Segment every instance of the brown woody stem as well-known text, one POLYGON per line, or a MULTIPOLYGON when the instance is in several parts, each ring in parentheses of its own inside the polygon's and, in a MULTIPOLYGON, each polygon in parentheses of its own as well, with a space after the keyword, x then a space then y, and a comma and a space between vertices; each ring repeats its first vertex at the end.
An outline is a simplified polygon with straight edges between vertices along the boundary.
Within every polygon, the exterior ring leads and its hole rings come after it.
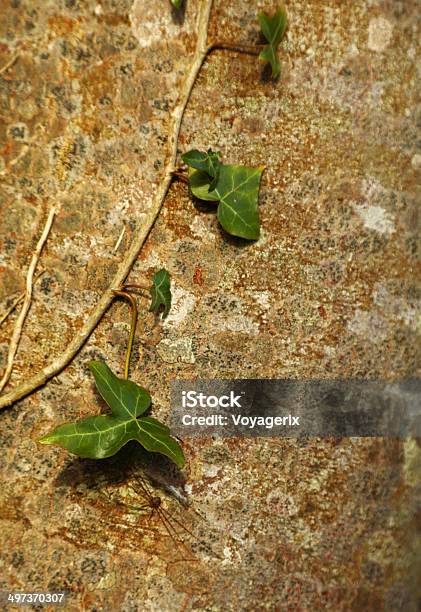
POLYGON ((209 46, 209 52, 218 49, 236 51, 240 53, 248 54, 253 55, 259 55, 264 45, 247 45, 232 43, 225 41, 216 41, 209 46))
POLYGON ((186 173, 180 170, 176 170, 172 172, 173 177, 182 182, 188 184, 188 177, 186 173))
POLYGON ((34 375, 25 379, 13 389, 0 397, 0 410, 28 395, 58 374, 69 364, 88 339, 111 304, 114 295, 111 287, 121 287, 137 258, 162 208, 166 196, 173 180, 172 175, 177 156, 180 129, 182 120, 195 83, 201 68, 208 54, 207 35, 209 21, 212 4, 212 0, 202 0, 199 4, 197 24, 197 42, 190 69, 179 94, 179 100, 172 113, 172 120, 169 138, 171 149, 158 190, 149 211, 134 235, 133 241, 121 261, 109 288, 103 294, 72 340, 62 352, 41 370, 34 375))
POLYGON ((120 290, 125 291, 128 289, 135 289, 141 291, 148 291, 150 290, 150 286, 139 284, 124 284, 120 289, 120 290))

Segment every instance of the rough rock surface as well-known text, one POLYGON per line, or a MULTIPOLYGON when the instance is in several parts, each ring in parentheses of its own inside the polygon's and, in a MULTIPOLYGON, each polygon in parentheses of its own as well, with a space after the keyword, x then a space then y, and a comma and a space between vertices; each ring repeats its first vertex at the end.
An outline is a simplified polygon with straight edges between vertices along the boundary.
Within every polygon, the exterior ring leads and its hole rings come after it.
MULTIPOLYGON (((179 149, 214 147, 227 162, 266 166, 260 198, 262 238, 254 245, 231 239, 220 230, 212 207, 194 205, 183 183, 175 183, 129 279, 146 280, 162 265, 172 274, 175 307, 163 324, 142 303, 131 377, 151 390, 157 417, 168 418, 170 382, 174 378, 287 377, 419 377, 420 295, 419 256, 420 129, 419 74, 419 7, 416 0, 288 1, 290 28, 281 49, 282 77, 273 84, 255 57, 215 50, 202 68, 184 118, 179 149)), ((194 558, 171 538, 159 518, 138 508, 142 497, 127 487, 127 468, 138 454, 130 447, 116 458, 97 463, 79 460, 58 449, 37 445, 37 438, 61 422, 96 413, 101 408, 85 363, 92 357, 101 358, 121 374, 128 331, 127 305, 115 302, 77 358, 44 388, 1 414, 1 589, 69 590, 68 610, 417 610, 420 596, 420 444, 415 440, 207 440, 186 442, 186 487, 194 507, 207 517, 205 521, 163 492, 164 506, 188 525, 195 537, 184 534, 194 558)), ((64 349, 109 283, 157 188, 168 151, 168 122, 194 50, 197 3, 187 0, 185 13, 177 17, 167 0, 0 0, 0 68, 16 55, 16 61, 0 74, 1 150, 0 315, 23 289, 27 267, 51 203, 60 208, 39 265, 45 270, 36 285, 9 388, 40 369, 64 349), (117 251, 114 247, 124 226, 126 232, 117 251)), ((273 7, 268 1, 215 0, 208 38, 249 43, 257 41, 257 9, 273 7)), ((4 366, 15 313, 0 329, 0 366, 4 366)))

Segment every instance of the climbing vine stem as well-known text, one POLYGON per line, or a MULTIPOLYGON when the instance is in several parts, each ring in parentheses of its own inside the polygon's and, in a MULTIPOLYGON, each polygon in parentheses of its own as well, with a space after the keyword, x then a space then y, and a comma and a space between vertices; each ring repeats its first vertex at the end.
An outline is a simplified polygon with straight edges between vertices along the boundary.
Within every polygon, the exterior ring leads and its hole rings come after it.
POLYGON ((110 287, 103 293, 95 307, 73 339, 62 353, 35 375, 25 380, 15 388, 0 397, 0 409, 7 407, 31 393, 63 370, 77 354, 91 335, 114 299, 114 290, 121 287, 134 264, 160 212, 166 196, 172 182, 178 153, 178 141, 182 120, 196 80, 202 66, 208 54, 207 38, 212 0, 201 0, 196 28, 197 33, 197 41, 190 69, 183 84, 177 104, 172 112, 172 125, 169 136, 171 150, 157 192, 151 205, 145 214, 145 220, 138 229, 131 244, 119 265, 110 287))
POLYGON ((132 294, 125 290, 127 287, 124 287, 120 290, 114 290, 113 293, 117 296, 119 296, 125 299, 129 302, 131 311, 131 318, 129 338, 126 353, 124 376, 126 380, 129 378, 129 374, 130 362, 133 345, 136 329, 138 314, 137 304, 135 298, 132 294))
MULTIPOLYGON (((179 101, 172 114, 172 126, 169 139, 171 150, 159 186, 152 204, 146 213, 144 221, 137 231, 131 244, 119 265, 116 273, 109 288, 103 293, 92 312, 64 351, 40 371, 0 397, 0 409, 10 406, 19 400, 30 394, 62 371, 78 353, 96 328, 105 313, 112 303, 116 294, 131 300, 128 293, 124 291, 124 282, 137 258, 160 212, 169 189, 176 173, 176 179, 185 180, 176 170, 179 136, 182 120, 195 83, 204 61, 213 50, 218 48, 248 53, 257 55, 261 49, 257 46, 237 45, 221 41, 207 44, 208 27, 213 0, 203 0, 200 4, 197 26, 197 42, 190 70, 187 75, 179 97, 179 101)), ((128 374, 128 366, 133 340, 132 336, 129 340, 128 357, 126 354, 126 379, 128 374)))

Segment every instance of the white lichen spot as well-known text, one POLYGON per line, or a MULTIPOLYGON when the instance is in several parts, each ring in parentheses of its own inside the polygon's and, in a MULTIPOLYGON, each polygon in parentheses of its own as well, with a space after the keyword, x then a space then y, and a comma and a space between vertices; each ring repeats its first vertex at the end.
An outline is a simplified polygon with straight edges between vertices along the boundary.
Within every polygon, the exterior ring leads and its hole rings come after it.
POLYGON ((392 24, 382 16, 370 19, 368 31, 368 41, 367 45, 370 50, 377 52, 383 52, 389 45, 392 37, 393 29, 392 24))
POLYGON ((407 51, 407 56, 411 61, 415 59, 416 55, 416 51, 415 47, 410 47, 407 51))
POLYGON ((375 230, 383 234, 390 234, 395 231, 394 222, 392 216, 380 206, 374 205, 371 206, 366 204, 354 204, 354 208, 367 229, 375 230))
POLYGON ((348 324, 348 328, 350 331, 358 336, 365 338, 374 343, 381 341, 387 336, 388 330, 388 324, 386 320, 377 313, 368 311, 364 311, 360 309, 356 309, 354 316, 348 324))
POLYGON ((195 358, 192 346, 192 338, 178 338, 176 339, 164 339, 158 344, 157 349, 158 354, 163 361, 167 363, 186 363, 191 364, 195 363, 195 358))
POLYGON ((414 155, 411 160, 411 164, 414 169, 421 169, 421 154, 418 154, 418 153, 414 155))
POLYGON ((219 466, 215 465, 206 465, 203 469, 203 475, 210 478, 217 476, 221 469, 219 466))
MULTIPOLYGON (((192 15, 186 15, 182 25, 174 21, 171 17, 171 6, 168 0, 134 0, 130 14, 131 28, 134 35, 138 41, 141 47, 147 47, 157 43, 162 43, 163 41, 180 40, 183 33, 189 33, 195 24, 195 21, 192 15)), ((189 6, 185 9, 189 12, 189 6)))
POLYGON ((116 578, 115 573, 111 573, 104 576, 102 576, 98 583, 88 583, 87 587, 89 591, 103 590, 107 590, 113 588, 116 583, 116 578))
MULTIPOLYGON (((209 237, 210 232, 203 220, 201 216, 196 216, 190 226, 190 228, 194 236, 201 238, 205 238, 209 237)), ((214 238, 214 236, 212 233, 211 237, 214 238)))
POLYGON ((373 294, 373 298, 374 304, 380 308, 382 313, 390 320, 400 320, 413 331, 417 331, 418 317, 421 310, 421 302, 417 301, 414 306, 409 305, 406 299, 398 295, 391 294, 384 285, 378 283, 375 288, 373 294))
POLYGON ((241 314, 224 316, 217 314, 212 320, 212 325, 213 331, 221 331, 240 332, 251 335, 258 335, 259 331, 259 327, 257 323, 252 320, 251 318, 241 314))
POLYGON ((196 299, 192 293, 172 284, 171 291, 172 289, 172 304, 170 312, 163 324, 165 328, 178 327, 186 318, 195 305, 196 299))
POLYGON ((233 557, 233 555, 231 549, 227 546, 225 546, 223 550, 224 559, 222 563, 223 564, 228 564, 232 563, 233 557))
POLYGON ((253 295, 254 300, 263 308, 266 310, 270 307, 270 295, 271 295, 269 291, 262 291, 258 292, 254 292, 253 295))
POLYGON ((363 180, 362 187, 363 202, 354 202, 353 207, 363 222, 365 227, 368 229, 377 231, 383 234, 390 234, 395 231, 394 220, 393 216, 379 204, 385 204, 387 205, 391 198, 392 192, 384 187, 373 177, 369 177, 363 180))
POLYGON ((326 345, 327 346, 324 346, 322 350, 327 357, 330 358, 334 357, 336 353, 336 349, 335 347, 326 345))
POLYGON ((353 43, 349 46, 348 50, 349 54, 354 57, 358 55, 359 55, 359 51, 358 46, 354 43, 353 43))

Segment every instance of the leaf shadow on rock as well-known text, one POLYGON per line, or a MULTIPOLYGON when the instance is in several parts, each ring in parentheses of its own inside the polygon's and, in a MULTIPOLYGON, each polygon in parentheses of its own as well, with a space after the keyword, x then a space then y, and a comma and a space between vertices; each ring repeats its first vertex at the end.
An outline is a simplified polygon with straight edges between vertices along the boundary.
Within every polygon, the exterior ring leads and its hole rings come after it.
POLYGON ((260 77, 259 79, 262 84, 266 84, 271 82, 275 84, 278 83, 281 77, 279 77, 275 79, 272 77, 272 69, 270 65, 271 64, 264 64, 260 72, 260 77))
POLYGON ((246 248, 250 248, 252 244, 259 241, 253 241, 232 235, 225 231, 219 223, 217 229, 219 234, 225 242, 232 246, 234 246, 240 249, 246 248))
POLYGON ((57 476, 54 482, 55 486, 76 489, 84 484, 88 489, 100 489, 109 485, 128 482, 134 474, 145 475, 155 484, 165 489, 174 488, 184 491, 184 487, 186 480, 184 475, 178 467, 169 459, 163 455, 147 451, 134 441, 130 441, 112 457, 100 460, 84 459, 72 456, 57 476))
POLYGON ((185 20, 186 6, 187 0, 185 0, 182 4, 180 8, 178 9, 172 5, 171 6, 171 17, 174 24, 181 26, 183 25, 185 20))
MULTIPOLYGON (((231 245, 241 248, 250 247, 253 241, 234 236, 225 231, 222 227, 218 221, 215 229, 222 238, 225 241, 231 245)), ((208 202, 197 198, 192 194, 190 194, 191 199, 196 210, 202 214, 206 214, 211 215, 216 217, 219 203, 217 202, 208 202)))
POLYGON ((197 199, 193 194, 189 194, 195 208, 199 212, 203 214, 211 214, 216 216, 219 202, 213 202, 197 199))

